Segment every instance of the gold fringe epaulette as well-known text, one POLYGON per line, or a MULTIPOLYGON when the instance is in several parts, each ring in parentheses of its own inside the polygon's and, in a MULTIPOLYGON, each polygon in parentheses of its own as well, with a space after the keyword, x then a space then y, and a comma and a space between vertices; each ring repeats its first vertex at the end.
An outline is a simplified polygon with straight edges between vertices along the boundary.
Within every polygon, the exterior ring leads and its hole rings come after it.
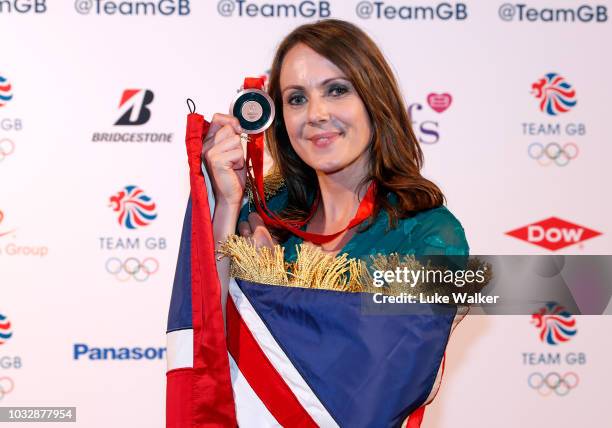
MULTIPOLYGON (((262 284, 352 292, 381 293, 388 295, 399 295, 403 293, 448 293, 454 291, 447 283, 421 280, 413 284, 400 281, 386 281, 383 287, 376 287, 373 275, 374 271, 390 271, 394 272, 398 269, 423 272, 447 269, 445 267, 425 266, 412 255, 401 256, 395 253, 388 255, 379 254, 371 256, 368 265, 362 260, 348 257, 346 253, 335 256, 325 253, 318 248, 306 243, 296 245, 296 262, 285 262, 284 257, 284 248, 278 244, 273 247, 256 247, 252 239, 232 235, 219 247, 218 254, 230 257, 230 276, 262 284)), ((469 259, 465 270, 483 270, 485 281, 479 284, 466 284, 460 291, 474 293, 481 291, 492 278, 491 268, 477 259, 469 259)))
POLYGON ((218 252, 223 255, 231 257, 230 270, 230 276, 244 280, 271 285, 279 285, 293 287, 322 289, 351 292, 362 291, 362 286, 359 280, 363 275, 364 266, 362 262, 353 258, 349 259, 347 255, 335 256, 323 253, 320 249, 308 244, 301 244, 296 246, 297 254, 296 261, 292 263, 284 261, 284 248, 278 244, 271 248, 265 247, 257 248, 252 239, 231 235, 221 246, 218 252))

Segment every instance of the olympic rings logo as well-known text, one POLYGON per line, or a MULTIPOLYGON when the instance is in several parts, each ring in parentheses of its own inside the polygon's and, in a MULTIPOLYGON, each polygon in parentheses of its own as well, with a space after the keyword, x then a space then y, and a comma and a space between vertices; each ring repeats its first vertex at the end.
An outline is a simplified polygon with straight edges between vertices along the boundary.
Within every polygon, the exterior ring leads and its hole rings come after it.
POLYGON ((559 396, 565 396, 579 384, 579 378, 577 374, 573 372, 568 372, 562 375, 557 372, 551 372, 545 375, 539 372, 533 372, 528 378, 528 384, 532 389, 536 389, 541 396, 549 396, 554 392, 559 396))
POLYGON ((3 138, 5 139, 0 139, 0 162, 13 153, 15 149, 15 145, 13 141, 7 138, 3 138))
POLYGON ((146 281, 149 277, 157 272, 159 268, 159 263, 156 259, 151 257, 145 258, 142 262, 138 259, 134 257, 130 257, 122 261, 121 259, 113 257, 107 260, 105 267, 107 272, 115 276, 119 281, 124 282, 132 278, 140 282, 146 281))
POLYGON ((574 143, 567 143, 562 146, 558 143, 552 142, 545 145, 536 142, 529 145, 528 148, 528 155, 533 159, 537 160, 541 166, 547 166, 554 163, 558 166, 566 166, 569 162, 577 157, 579 153, 578 146, 574 143))
POLYGON ((11 378, 4 376, 5 377, 0 377, 0 400, 2 400, 6 394, 7 394, 13 391, 14 387, 14 382, 11 378))

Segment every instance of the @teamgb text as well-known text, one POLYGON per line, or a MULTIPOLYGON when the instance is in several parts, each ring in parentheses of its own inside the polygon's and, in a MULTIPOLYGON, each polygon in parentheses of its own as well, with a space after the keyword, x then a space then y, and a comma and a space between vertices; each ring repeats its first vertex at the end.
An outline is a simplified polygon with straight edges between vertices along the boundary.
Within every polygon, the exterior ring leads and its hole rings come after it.
POLYGON ((14 388, 14 384, 13 380, 9 377, 3 376, 4 377, 0 377, 0 400, 2 400, 6 394, 12 392, 14 388))
POLYGON ((566 395, 579 384, 579 378, 577 374, 573 372, 568 372, 562 375, 557 372, 552 372, 545 374, 538 372, 534 372, 529 376, 527 381, 530 388, 537 390, 541 396, 550 396, 553 392, 559 396, 564 396, 566 395))
POLYGON ((15 149, 15 145, 14 142, 7 138, 2 138, 4 139, 0 139, 0 162, 13 153, 15 149))
POLYGON ((138 258, 132 257, 127 258, 124 260, 115 257, 107 259, 105 266, 107 272, 115 276, 117 280, 124 282, 132 278, 137 281, 142 282, 146 281, 149 277, 157 272, 159 268, 159 264, 158 260, 152 257, 148 257, 141 261, 138 258))
POLYGON ((579 149, 575 143, 567 143, 562 146, 558 143, 552 142, 545 145, 537 142, 529 145, 528 148, 528 155, 533 159, 537 160, 538 164, 542 166, 548 166, 554 163, 558 166, 565 166, 569 164, 569 162, 577 157, 579 153, 579 149))

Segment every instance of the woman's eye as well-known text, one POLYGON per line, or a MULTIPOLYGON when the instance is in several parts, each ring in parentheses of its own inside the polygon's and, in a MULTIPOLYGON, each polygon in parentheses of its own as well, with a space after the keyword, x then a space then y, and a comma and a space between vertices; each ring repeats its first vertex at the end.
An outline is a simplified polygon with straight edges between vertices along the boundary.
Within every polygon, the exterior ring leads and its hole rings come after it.
POLYGON ((288 99, 288 104, 293 105, 299 105, 304 103, 305 99, 304 95, 296 94, 295 95, 291 95, 288 99))
POLYGON ((348 92, 348 88, 346 86, 342 85, 334 85, 330 87, 329 92, 332 96, 339 96, 344 94, 348 92))

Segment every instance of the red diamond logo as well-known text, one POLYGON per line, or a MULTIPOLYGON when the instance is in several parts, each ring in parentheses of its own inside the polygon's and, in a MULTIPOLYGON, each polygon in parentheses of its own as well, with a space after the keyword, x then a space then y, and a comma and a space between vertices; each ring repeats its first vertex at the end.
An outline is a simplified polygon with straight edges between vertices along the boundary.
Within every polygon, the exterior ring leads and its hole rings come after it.
POLYGON ((505 233, 506 234, 552 251, 555 251, 600 235, 603 233, 554 217, 549 218, 505 233))

